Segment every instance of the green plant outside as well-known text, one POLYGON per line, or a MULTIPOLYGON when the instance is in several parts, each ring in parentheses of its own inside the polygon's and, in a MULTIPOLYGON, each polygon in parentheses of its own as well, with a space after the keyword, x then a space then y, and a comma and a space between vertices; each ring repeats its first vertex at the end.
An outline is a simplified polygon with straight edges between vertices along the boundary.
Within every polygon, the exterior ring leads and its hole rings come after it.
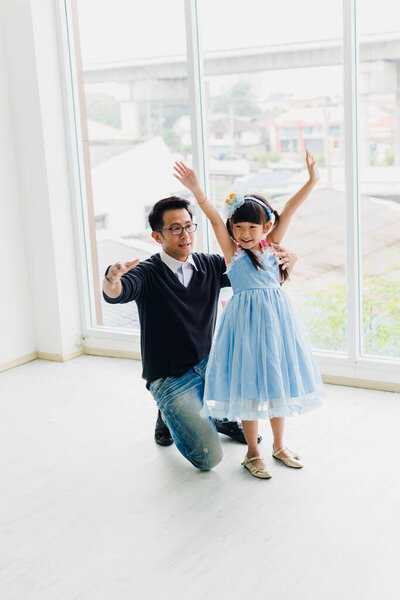
POLYGON ((269 163, 275 163, 280 161, 282 157, 283 156, 279 153, 270 151, 272 152, 268 152, 256 154, 251 157, 251 160, 258 163, 260 167, 264 168, 268 166, 269 163))
MULTIPOLYGON (((362 289, 363 295, 362 305, 363 313, 363 354, 396 357, 400 357, 400 307, 398 289, 398 282, 384 277, 364 276, 362 289)), ((312 346, 316 349, 347 351, 347 297, 345 284, 335 284, 314 292, 307 296, 307 301, 299 310, 309 335, 312 346)))
POLYGON ((170 149, 175 152, 179 152, 181 149, 181 139, 179 135, 172 129, 163 129, 162 134, 162 138, 163 140, 170 149))
POLYGON ((304 298, 305 302, 298 308, 309 336, 312 347, 316 349, 324 349, 338 351, 345 351, 347 348, 347 309, 346 286, 341 284, 334 284, 320 290, 311 292, 304 298))
POLYGON ((115 128, 121 128, 120 108, 118 103, 114 97, 104 94, 96 93, 98 94, 86 94, 86 109, 88 118, 93 120, 115 128))

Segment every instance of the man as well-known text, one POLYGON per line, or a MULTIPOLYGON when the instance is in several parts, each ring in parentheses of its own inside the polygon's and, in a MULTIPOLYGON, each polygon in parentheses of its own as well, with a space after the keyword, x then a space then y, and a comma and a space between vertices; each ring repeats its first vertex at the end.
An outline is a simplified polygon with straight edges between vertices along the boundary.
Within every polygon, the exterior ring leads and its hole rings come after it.
MULTIPOLYGON (((230 286, 223 257, 217 254, 193 253, 196 227, 188 201, 175 196, 158 201, 148 216, 153 238, 161 247, 161 251, 139 264, 138 260, 112 265, 106 270, 103 286, 103 296, 108 303, 123 303, 135 300, 138 306, 141 334, 141 345, 143 368, 143 377, 158 406, 159 414, 156 426, 156 440, 167 445, 173 441, 184 457, 200 470, 209 470, 218 464, 222 458, 222 450, 217 430, 245 443, 243 433, 238 424, 201 418, 199 414, 203 401, 205 371, 215 325, 220 288, 230 286)), ((277 247, 277 256, 290 272, 296 259, 295 254, 277 247)))

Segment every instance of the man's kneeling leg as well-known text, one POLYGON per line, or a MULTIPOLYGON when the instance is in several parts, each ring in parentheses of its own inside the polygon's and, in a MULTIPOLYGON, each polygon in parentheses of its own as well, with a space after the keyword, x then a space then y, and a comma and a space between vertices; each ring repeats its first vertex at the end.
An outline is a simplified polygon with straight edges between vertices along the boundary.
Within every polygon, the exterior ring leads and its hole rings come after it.
MULTIPOLYGON (((215 419, 214 417, 213 421, 218 433, 225 435, 242 444, 247 444, 241 424, 237 422, 232 422, 225 419, 215 419)), ((174 442, 169 429, 163 419, 160 410, 158 410, 156 423, 155 426, 154 439, 157 444, 163 446, 168 446, 174 443, 174 442)), ((262 440, 262 436, 258 433, 257 440, 259 444, 262 440)))
POLYGON ((202 401, 204 390, 204 380, 199 374, 192 370, 180 377, 170 377, 153 382, 149 388, 154 397, 178 449, 186 459, 190 461, 195 467, 201 470, 209 470, 216 466, 222 459, 222 447, 216 429, 212 420, 208 418, 202 418, 199 413, 202 407, 202 401))

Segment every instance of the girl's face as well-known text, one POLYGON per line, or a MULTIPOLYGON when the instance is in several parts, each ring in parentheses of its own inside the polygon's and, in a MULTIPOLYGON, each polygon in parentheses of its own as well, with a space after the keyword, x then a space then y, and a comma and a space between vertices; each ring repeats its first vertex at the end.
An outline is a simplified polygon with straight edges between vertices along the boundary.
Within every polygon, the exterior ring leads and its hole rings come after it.
POLYGON ((239 243, 242 248, 250 250, 261 250, 261 246, 260 243, 263 237, 270 229, 272 225, 271 220, 265 224, 257 224, 250 222, 230 223, 235 240, 239 243))

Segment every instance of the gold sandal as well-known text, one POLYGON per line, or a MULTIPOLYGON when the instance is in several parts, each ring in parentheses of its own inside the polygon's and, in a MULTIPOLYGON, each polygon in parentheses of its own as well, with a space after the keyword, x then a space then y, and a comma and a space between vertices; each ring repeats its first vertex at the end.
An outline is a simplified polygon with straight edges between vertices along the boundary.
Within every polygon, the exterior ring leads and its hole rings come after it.
POLYGON ((265 468, 267 467, 258 468, 253 465, 251 461, 259 460, 263 460, 261 456, 256 456, 249 459, 246 454, 244 461, 240 464, 249 470, 252 475, 258 478, 266 479, 271 478, 271 473, 265 468))
POLYGON ((301 457, 297 454, 293 453, 295 455, 292 457, 279 456, 284 450, 288 450, 291 452, 289 449, 284 446, 275 452, 274 447, 273 448, 272 456, 276 459, 279 460, 285 464, 286 466, 294 468, 301 468, 304 466, 301 461, 301 457))

